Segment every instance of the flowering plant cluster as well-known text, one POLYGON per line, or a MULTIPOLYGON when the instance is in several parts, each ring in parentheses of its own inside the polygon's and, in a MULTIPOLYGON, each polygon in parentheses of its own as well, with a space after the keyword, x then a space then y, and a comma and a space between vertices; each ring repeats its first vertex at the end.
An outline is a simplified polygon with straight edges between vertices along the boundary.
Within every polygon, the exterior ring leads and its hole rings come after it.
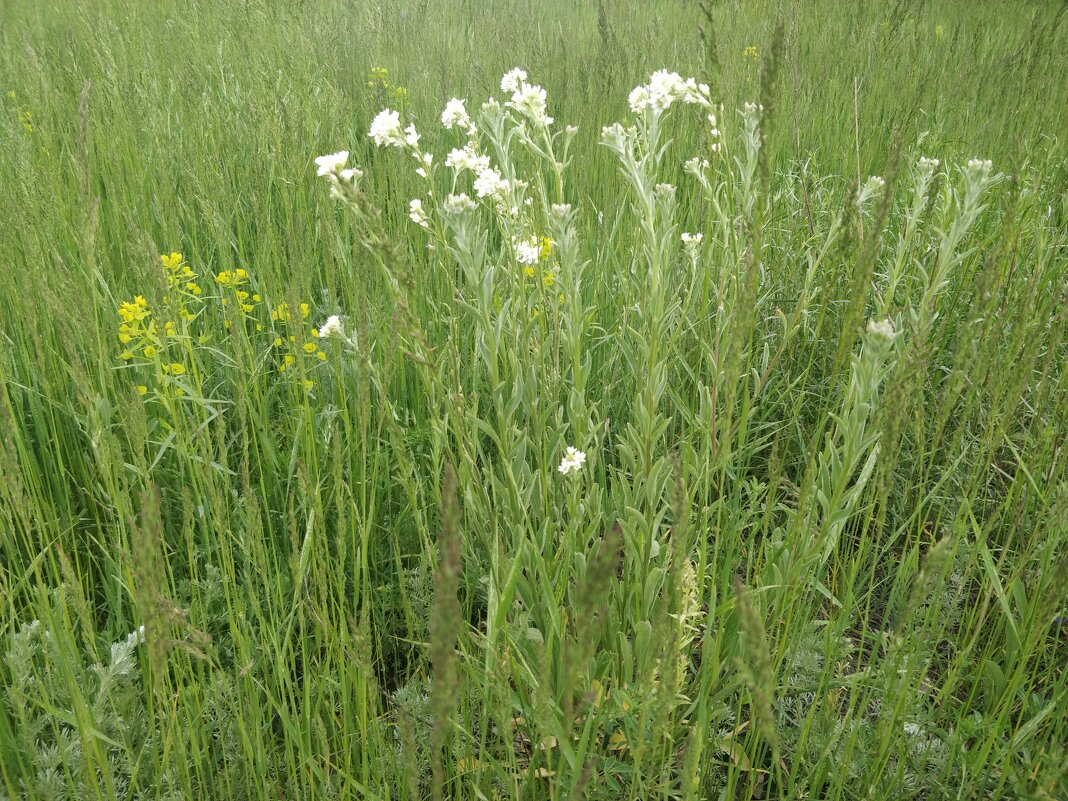
MULTIPOLYGON (((152 399, 202 395, 204 386, 203 365, 209 360, 213 325, 218 323, 223 336, 234 333, 234 321, 240 322, 256 351, 272 364, 277 375, 300 375, 302 387, 310 392, 314 387, 313 370, 327 360, 327 353, 319 346, 320 329, 306 323, 312 313, 310 305, 302 302, 297 310, 291 310, 287 302, 270 305, 255 288, 252 276, 243 268, 219 271, 213 278, 216 294, 205 295, 198 275, 178 251, 159 257, 167 291, 159 303, 152 306, 142 294, 119 304, 118 338, 123 348, 119 358, 124 369, 132 369, 137 377, 136 389, 139 395, 152 399)), ((332 317, 331 331, 341 328, 338 318, 332 317)))

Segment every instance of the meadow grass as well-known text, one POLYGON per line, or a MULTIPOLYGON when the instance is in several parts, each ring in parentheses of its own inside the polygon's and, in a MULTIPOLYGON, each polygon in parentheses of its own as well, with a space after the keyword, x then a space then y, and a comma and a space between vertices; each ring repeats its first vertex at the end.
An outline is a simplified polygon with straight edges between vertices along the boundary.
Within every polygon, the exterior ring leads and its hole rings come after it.
POLYGON ((0 799, 505 799, 1068 798, 1068 466, 1068 176, 1062 139, 1068 130, 1068 15, 1063 4, 682 2, 478 0, 142 0, 0 4, 0 658, 0 799), (630 92, 663 67, 697 79, 689 90, 669 82, 670 109, 629 108, 630 92), (509 107, 501 76, 517 66, 547 91, 549 127, 537 106, 509 107), (470 141, 467 159, 488 158, 497 176, 452 170, 445 156, 470 141), (468 100, 450 130, 439 121, 450 97, 468 100))

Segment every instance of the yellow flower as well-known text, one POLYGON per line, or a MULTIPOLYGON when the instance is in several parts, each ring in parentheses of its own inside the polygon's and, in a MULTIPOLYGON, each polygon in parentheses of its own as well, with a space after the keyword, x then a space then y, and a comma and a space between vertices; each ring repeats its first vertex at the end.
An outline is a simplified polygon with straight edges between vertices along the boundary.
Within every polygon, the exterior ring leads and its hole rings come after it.
POLYGON ((287 321, 290 315, 289 314, 288 305, 283 302, 276 309, 272 311, 272 319, 283 322, 287 321))
POLYGON ((273 343, 274 347, 278 347, 282 346, 283 342, 282 338, 280 337, 276 337, 273 343))
POLYGON ((550 237, 542 237, 540 241, 540 248, 539 255, 540 259, 545 259, 551 256, 553 241, 550 237))
POLYGON ((172 374, 177 375, 181 375, 185 373, 185 367, 180 363, 171 363, 170 367, 172 374))
POLYGON ((128 361, 133 358, 133 354, 130 350, 125 350, 119 357, 124 361, 128 361))
POLYGON ((744 49, 742 54, 744 58, 749 59, 756 59, 758 56, 758 49, 754 46, 750 45, 744 49))
POLYGON ((247 313, 251 312, 254 310, 254 306, 251 304, 242 304, 242 310, 247 313))
POLYGON ((944 27, 940 24, 936 24, 934 30, 935 37, 938 39, 942 38, 944 34, 944 27))
POLYGON ((144 385, 140 385, 136 388, 138 395, 142 396, 146 395, 148 391, 148 387, 144 385))
POLYGON ((292 365, 295 361, 295 357, 289 353, 284 356, 284 361, 285 365, 292 365))
POLYGON ((244 300, 249 297, 249 293, 245 291, 239 290, 235 293, 240 300, 244 300))
POLYGON ((317 359, 318 357, 320 361, 325 361, 326 357, 326 356, 325 352, 320 350, 316 352, 317 359))
POLYGON ((125 333, 119 334, 119 339, 122 344, 128 344, 132 338, 129 334, 125 333))
POLYGON ((314 386, 314 381, 307 379, 306 378, 303 382, 304 389, 309 392, 314 386))
POLYGON ((258 303, 259 302, 261 301, 261 296, 258 294, 253 294, 252 298, 254 302, 258 303))
POLYGON ((527 278, 535 278, 535 270, 533 266, 528 265, 524 269, 524 273, 527 278))
POLYGON ((304 351, 309 354, 314 353, 317 349, 316 345, 311 342, 306 342, 303 346, 304 351))
POLYGON ((301 311, 302 319, 306 319, 310 313, 310 309, 309 304, 305 303, 301 303, 300 306, 301 311))
POLYGON ((215 280, 217 284, 224 285, 231 285, 231 275, 229 271, 222 271, 216 275, 215 280))
POLYGON ((154 358, 156 356, 157 350, 154 346, 150 345, 144 348, 143 352, 146 357, 150 359, 154 358))

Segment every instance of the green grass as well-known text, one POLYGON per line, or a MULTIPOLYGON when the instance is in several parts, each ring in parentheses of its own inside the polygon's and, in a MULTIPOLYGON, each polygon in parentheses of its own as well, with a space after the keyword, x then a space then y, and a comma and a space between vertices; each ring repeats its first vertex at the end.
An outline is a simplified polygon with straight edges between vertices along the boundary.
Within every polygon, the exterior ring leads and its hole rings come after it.
POLYGON ((1068 182, 1063 139, 1068 130, 1068 16, 1062 3, 719 3, 525 0, 9 1, 0 13, 0 798, 497 799, 1066 799, 1068 769, 1068 182), (449 98, 465 98, 495 167, 529 183, 515 216, 483 199, 475 211, 448 213, 444 195, 473 189, 443 164, 465 136, 438 123, 449 98), (714 136, 703 108, 678 102, 661 116, 631 114, 627 94, 663 67, 710 84, 721 136, 714 136), (517 111, 478 111, 516 65, 546 89, 555 139, 516 136, 517 111), (405 148, 375 148, 366 132, 386 105, 415 123, 435 163, 428 183, 405 148), (312 159, 343 148, 365 174, 334 199, 312 159), (513 241, 553 239, 530 278, 516 261, 513 241), (577 473, 557 471, 568 445, 588 454, 577 473), (601 127, 620 121, 640 129, 605 145, 601 127), (422 197, 430 227, 409 220, 409 199, 422 197), (343 336, 315 337, 328 316, 339 315, 343 336), (682 166, 694 156, 711 160, 700 179, 682 166), (680 234, 704 235, 691 253, 680 234))

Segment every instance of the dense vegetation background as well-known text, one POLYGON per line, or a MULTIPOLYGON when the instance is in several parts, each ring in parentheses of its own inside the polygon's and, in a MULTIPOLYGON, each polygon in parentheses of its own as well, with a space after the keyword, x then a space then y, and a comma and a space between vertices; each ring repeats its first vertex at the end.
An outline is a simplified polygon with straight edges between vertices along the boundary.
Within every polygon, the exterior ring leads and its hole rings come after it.
POLYGON ((1068 7, 1061 3, 896 2, 369 0, 6 0, 0 17, 0 798, 591 798, 1068 798, 1068 462, 1068 174, 1068 7), (517 136, 487 152, 531 185, 522 231, 546 241, 537 272, 516 265, 507 216, 488 201, 463 217, 441 211, 440 194, 473 190, 442 164, 463 138, 438 123, 449 98, 467 98, 472 115, 517 65, 546 90, 554 131, 577 125, 562 177, 517 136), (636 122, 627 95, 662 67, 709 84, 720 135, 700 108, 672 108, 634 165, 602 143, 602 126, 636 122), (367 131, 384 106, 414 122, 435 159, 434 198, 403 152, 373 146, 367 131), (344 148, 363 171, 358 190, 334 199, 312 159, 344 148), (568 445, 588 454, 577 473, 556 470, 568 445), (435 224, 424 230, 408 214, 421 196, 435 224), (703 182, 682 166, 694 156, 711 160, 703 182), (334 314, 345 336, 318 336, 334 314))

